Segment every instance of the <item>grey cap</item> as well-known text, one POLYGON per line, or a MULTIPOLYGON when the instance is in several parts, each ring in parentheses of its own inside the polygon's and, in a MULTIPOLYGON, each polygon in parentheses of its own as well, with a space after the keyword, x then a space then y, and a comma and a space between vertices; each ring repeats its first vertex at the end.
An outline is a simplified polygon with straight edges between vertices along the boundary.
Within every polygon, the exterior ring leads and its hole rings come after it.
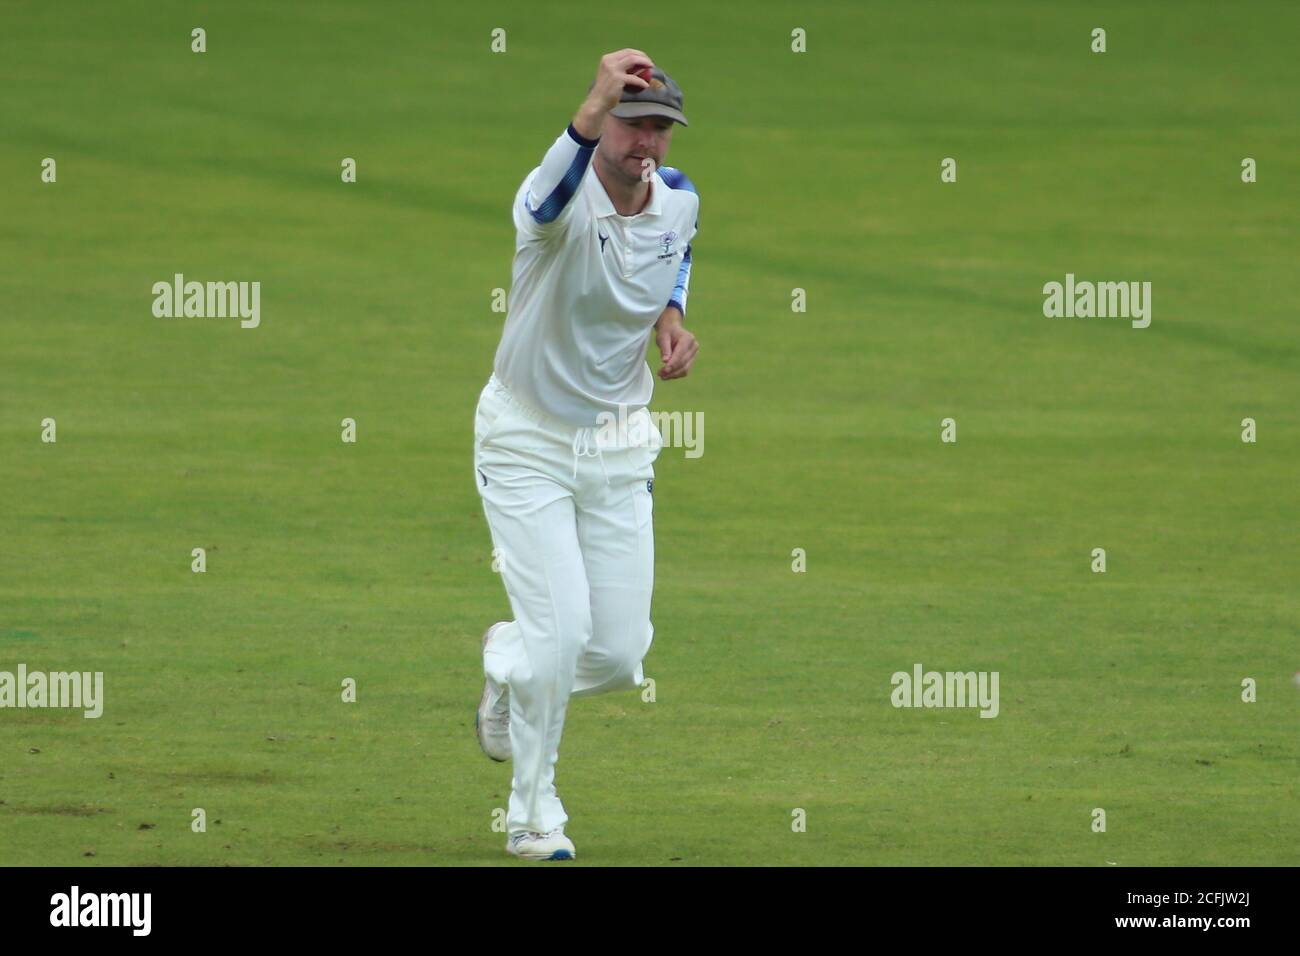
POLYGON ((657 66, 653 68, 649 87, 638 90, 634 93, 624 92, 618 105, 609 111, 611 115, 621 118, 636 118, 650 116, 664 116, 684 126, 690 125, 682 112, 683 100, 682 91, 675 81, 657 66))

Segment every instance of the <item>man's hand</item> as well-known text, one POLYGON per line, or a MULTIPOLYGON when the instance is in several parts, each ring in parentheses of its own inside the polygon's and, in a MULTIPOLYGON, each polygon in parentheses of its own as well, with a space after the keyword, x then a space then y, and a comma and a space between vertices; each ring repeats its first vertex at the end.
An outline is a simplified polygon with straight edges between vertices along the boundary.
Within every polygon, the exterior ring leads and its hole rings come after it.
POLYGON ((607 112, 619 105, 625 85, 645 90, 650 84, 630 71, 644 66, 653 68, 654 64, 646 54, 641 51, 629 48, 604 55, 600 61, 594 85, 573 120, 573 126, 580 135, 588 139, 596 139, 600 137, 607 112))
POLYGON ((656 340, 664 363, 659 372, 660 378, 665 380, 686 377, 699 350, 699 344, 694 335, 682 326, 682 313, 674 306, 669 306, 662 313, 655 326, 656 340))

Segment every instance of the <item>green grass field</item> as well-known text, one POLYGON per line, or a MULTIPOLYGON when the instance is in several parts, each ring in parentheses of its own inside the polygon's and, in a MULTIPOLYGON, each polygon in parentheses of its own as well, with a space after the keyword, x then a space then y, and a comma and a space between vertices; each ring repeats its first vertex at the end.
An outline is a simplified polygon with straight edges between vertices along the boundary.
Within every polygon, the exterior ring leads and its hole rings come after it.
POLYGON ((0 669, 104 671, 105 714, 95 721, 68 710, 0 709, 0 865, 512 864, 491 816, 509 797, 510 769, 483 758, 473 733, 483 627, 509 614, 472 474, 472 415, 502 329, 491 289, 510 286, 513 192, 573 114, 605 51, 642 48, 682 83, 690 127, 676 131, 668 162, 689 174, 702 198, 688 324, 704 345, 690 378, 658 385, 653 409, 705 412, 705 455, 665 447, 656 469, 655 703, 630 692, 572 703, 557 776, 581 864, 1290 865, 1300 863, 1300 560, 1297 539, 1300 205, 1298 10, 1292 3, 944 3, 615 5, 244 3, 15 3, 5 8, 0 63, 0 669), (1152 281, 1152 324, 1043 316, 1043 283, 1079 279, 1152 281), (891 707, 892 672, 925 669, 1000 672, 1001 713, 891 707), (187 278, 262 282, 261 321, 153 317, 152 283, 187 278), (942 158, 958 160, 958 182, 940 183, 942 158), (1258 183, 1241 182, 1242 158, 1258 160, 1258 183), (342 158, 357 159, 358 182, 340 182, 342 158), (957 420, 958 442, 939 441, 943 418, 957 420), (1258 421, 1258 442, 1241 442, 1242 418, 1258 421), (207 573, 190 571, 194 547, 207 548, 207 573), (340 441, 342 418, 357 420, 357 443, 340 441), (1096 26, 1107 29, 1107 53, 1089 52, 1096 26), (807 53, 790 52, 793 28, 807 30, 807 53), (807 549, 807 573, 791 572, 792 549, 807 549), (1107 549, 1107 573, 1090 572, 1095 547, 1107 549), (57 160, 57 183, 40 181, 44 157, 57 160), (496 27, 507 29, 507 53, 489 51, 496 27), (207 53, 189 50, 196 26, 207 30, 207 53), (207 833, 191 832, 192 809, 207 811, 207 833), (793 288, 807 290, 807 312, 791 312, 793 288), (57 420, 57 443, 41 442, 44 418, 57 420))

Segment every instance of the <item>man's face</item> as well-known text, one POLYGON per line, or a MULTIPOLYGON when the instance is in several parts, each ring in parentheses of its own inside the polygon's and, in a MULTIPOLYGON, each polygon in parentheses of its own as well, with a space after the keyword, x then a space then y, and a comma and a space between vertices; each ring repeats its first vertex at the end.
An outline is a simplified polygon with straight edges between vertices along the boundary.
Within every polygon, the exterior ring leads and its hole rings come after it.
POLYGON ((668 118, 653 116, 626 119, 610 116, 604 127, 598 148, 607 168, 616 171, 629 182, 641 179, 643 168, 656 169, 663 164, 671 141, 674 122, 668 118), (653 159, 653 167, 643 166, 643 158, 653 159))

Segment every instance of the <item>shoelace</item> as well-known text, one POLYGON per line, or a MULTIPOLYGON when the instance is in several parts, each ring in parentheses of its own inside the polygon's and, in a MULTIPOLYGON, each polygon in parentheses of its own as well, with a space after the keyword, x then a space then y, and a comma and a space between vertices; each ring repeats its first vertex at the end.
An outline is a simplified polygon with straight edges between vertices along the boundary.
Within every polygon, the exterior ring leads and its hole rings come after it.
POLYGON ((595 427, 579 428, 575 433, 573 444, 574 459, 573 480, 577 480, 578 461, 580 457, 595 457, 599 459, 606 484, 610 485, 610 481, 598 440, 595 427))
POLYGON ((559 827, 547 832, 548 833, 541 833, 534 831, 513 835, 512 840, 516 843, 526 838, 547 839, 557 835, 563 835, 563 828, 559 827))

